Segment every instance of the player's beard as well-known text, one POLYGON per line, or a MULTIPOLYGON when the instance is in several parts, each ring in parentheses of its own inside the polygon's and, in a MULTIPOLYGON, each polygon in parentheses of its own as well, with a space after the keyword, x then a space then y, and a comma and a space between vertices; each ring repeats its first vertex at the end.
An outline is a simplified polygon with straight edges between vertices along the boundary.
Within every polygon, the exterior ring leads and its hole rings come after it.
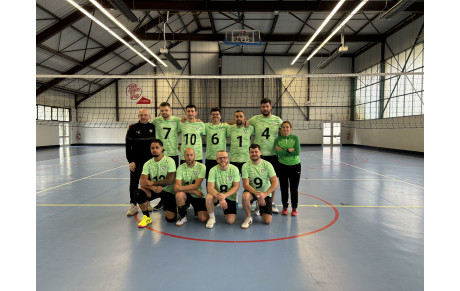
POLYGON ((268 116, 269 116, 271 112, 269 111, 262 111, 262 115, 267 117, 268 116))
POLYGON ((252 157, 251 155, 251 160, 255 162, 259 160, 260 159, 260 155, 259 157, 252 157))
POLYGON ((237 120, 236 123, 238 125, 242 125, 243 123, 243 121, 241 120, 237 120))
POLYGON ((156 158, 160 156, 158 153, 157 155, 153 155, 154 158, 156 158))

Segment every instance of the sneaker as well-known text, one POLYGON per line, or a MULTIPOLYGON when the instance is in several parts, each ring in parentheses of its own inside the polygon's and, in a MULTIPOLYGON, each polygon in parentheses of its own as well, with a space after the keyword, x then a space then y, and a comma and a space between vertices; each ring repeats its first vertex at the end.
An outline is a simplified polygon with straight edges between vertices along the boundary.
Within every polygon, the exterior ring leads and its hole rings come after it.
POLYGON ((281 213, 283 215, 287 215, 288 213, 287 207, 285 208, 284 206, 281 213))
POLYGON ((176 226, 182 226, 186 221, 187 223, 187 217, 185 216, 183 217, 179 217, 179 220, 176 222, 176 226))
POLYGON ((138 209, 136 205, 137 204, 132 203, 131 202, 130 207, 126 214, 128 216, 132 216, 137 214, 138 213, 138 209))
POLYGON ((144 215, 141 221, 139 222, 138 227, 139 228, 145 228, 147 225, 152 223, 152 221, 151 217, 149 217, 145 215, 144 215))
POLYGON ((273 213, 278 214, 279 212, 280 211, 276 208, 275 204, 272 204, 272 211, 273 213))
POLYGON ((297 208, 292 208, 291 216, 292 215, 293 216, 297 216, 298 215, 297 208))
POLYGON ((246 218, 241 226, 241 228, 246 229, 253 223, 252 217, 246 217, 246 218))
POLYGON ((260 212, 259 205, 258 201, 256 201, 256 205, 254 209, 254 213, 256 216, 260 216, 260 212))
POLYGON ((209 218, 209 219, 206 224, 206 228, 210 229, 214 227, 214 225, 216 222, 215 218, 209 218))
POLYGON ((150 206, 150 201, 148 204, 148 211, 151 212, 153 211, 153 209, 151 205, 150 206))
POLYGON ((154 211, 158 211, 162 209, 163 208, 163 204, 161 200, 160 201, 160 202, 151 209, 154 211))

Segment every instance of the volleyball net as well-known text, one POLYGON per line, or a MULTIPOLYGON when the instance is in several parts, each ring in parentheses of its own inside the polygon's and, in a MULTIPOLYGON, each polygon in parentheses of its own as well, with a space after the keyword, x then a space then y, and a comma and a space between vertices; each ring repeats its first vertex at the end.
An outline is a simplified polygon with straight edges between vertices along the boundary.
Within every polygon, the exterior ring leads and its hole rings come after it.
POLYGON ((84 75, 36 75, 37 88, 54 80, 60 80, 55 86, 37 96, 37 124, 46 125, 61 121, 69 122, 71 126, 105 128, 124 127, 138 120, 137 115, 140 108, 150 109, 151 120, 160 114, 159 106, 163 101, 171 104, 174 116, 184 117, 186 105, 192 104, 196 106, 198 113, 197 117, 204 122, 210 122, 210 109, 216 107, 220 109, 223 122, 232 121, 235 110, 243 110, 246 119, 260 113, 260 99, 265 98, 272 99, 272 114, 279 116, 283 120, 290 120, 295 129, 321 129, 324 122, 340 122, 343 127, 368 128, 423 128, 424 101, 423 72, 406 72, 402 73, 319 74, 289 75, 167 75, 122 75, 118 76, 84 75))

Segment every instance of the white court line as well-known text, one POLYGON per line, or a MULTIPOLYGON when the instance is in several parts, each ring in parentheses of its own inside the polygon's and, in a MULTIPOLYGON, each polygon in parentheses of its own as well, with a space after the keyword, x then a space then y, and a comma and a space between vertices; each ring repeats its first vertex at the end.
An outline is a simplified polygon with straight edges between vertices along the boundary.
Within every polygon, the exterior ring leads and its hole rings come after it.
POLYGON ((97 173, 83 178, 68 182, 57 186, 53 187, 37 192, 37 194, 38 194, 54 189, 76 182, 83 180, 88 179, 94 176, 114 170, 124 167, 126 167, 129 165, 124 165, 112 169, 97 173))
MULTIPOLYGON (((424 187, 410 183, 406 182, 402 180, 398 179, 375 172, 359 167, 354 165, 343 162, 339 162, 339 163, 347 165, 364 171, 380 176, 385 177, 385 178, 401 182, 418 188, 423 189, 424 189, 424 187)), ((314 156, 322 159, 325 157, 321 157, 313 155, 314 156)), ((332 160, 334 159, 329 159, 332 160)))

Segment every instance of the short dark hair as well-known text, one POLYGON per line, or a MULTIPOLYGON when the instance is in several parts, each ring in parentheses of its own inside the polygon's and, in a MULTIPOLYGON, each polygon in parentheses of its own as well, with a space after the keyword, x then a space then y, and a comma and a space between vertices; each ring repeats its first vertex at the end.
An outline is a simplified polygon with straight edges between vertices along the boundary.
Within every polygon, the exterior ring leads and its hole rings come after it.
POLYGON ((214 108, 211 108, 210 113, 218 111, 220 113, 221 113, 220 109, 216 107, 212 107, 214 108))
POLYGON ((152 140, 150 145, 153 143, 157 143, 161 145, 163 148, 163 142, 159 139, 154 139, 152 140))
POLYGON ((267 98, 264 98, 262 99, 260 104, 263 105, 261 104, 269 103, 271 106, 271 99, 267 98))
POLYGON ((257 147, 260 151, 261 150, 260 145, 254 143, 250 145, 249 150, 252 149, 256 149, 257 147))
POLYGON ((194 108, 196 112, 196 106, 192 104, 188 104, 190 105, 187 105, 185 109, 187 110, 189 108, 194 108))
POLYGON ((240 112, 244 114, 245 113, 241 110, 236 110, 235 113, 239 113, 240 112))
POLYGON ((160 104, 160 108, 162 106, 166 106, 171 107, 171 105, 167 102, 163 102, 160 104))

